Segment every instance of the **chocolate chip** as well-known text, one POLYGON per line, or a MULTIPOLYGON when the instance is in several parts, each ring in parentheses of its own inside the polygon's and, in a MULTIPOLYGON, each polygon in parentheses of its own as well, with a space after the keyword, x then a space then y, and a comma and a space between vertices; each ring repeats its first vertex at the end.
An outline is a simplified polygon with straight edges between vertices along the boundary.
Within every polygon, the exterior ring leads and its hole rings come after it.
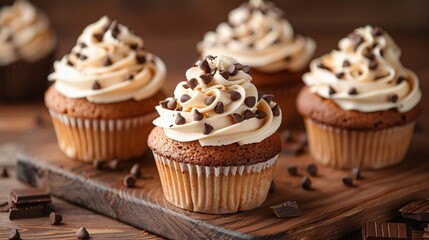
POLYGON ((82 54, 80 54, 79 57, 80 60, 86 60, 88 57, 82 54))
POLYGON ((220 71, 220 75, 225 79, 228 80, 230 76, 230 72, 226 70, 221 72, 220 71))
POLYGON ((345 75, 345 73, 343 72, 339 72, 334 75, 339 79, 343 79, 345 75))
POLYGON ((262 119, 266 117, 268 115, 266 113, 261 110, 257 109, 255 113, 256 113, 258 119, 262 119))
POLYGON ((179 106, 175 108, 174 111, 182 111, 183 109, 183 107, 181 106, 179 106))
POLYGON ((228 67, 228 71, 230 74, 230 76, 235 76, 238 72, 238 70, 236 66, 234 65, 230 65, 232 66, 228 67))
POLYGON ((230 91, 230 97, 232 101, 236 101, 240 99, 241 98, 241 94, 237 91, 230 91))
POLYGON ((188 84, 191 89, 193 90, 198 84, 198 80, 195 78, 191 78, 193 79, 188 80, 188 84))
POLYGON ((178 112, 175 120, 175 124, 178 125, 182 125, 186 123, 186 119, 182 116, 181 116, 180 112, 179 114, 178 112))
POLYGON ((188 101, 192 98, 187 94, 183 94, 180 98, 180 101, 183 103, 188 101))
POLYGON ((357 89, 353 87, 349 89, 348 94, 351 95, 357 95, 358 93, 357 89))
POLYGON ((213 60, 217 58, 217 56, 208 55, 204 58, 206 59, 213 60))
POLYGON ((395 95, 391 95, 389 99, 391 102, 396 103, 398 100, 398 95, 394 94, 395 95))
POLYGON ((245 118, 241 115, 237 113, 233 113, 232 115, 234 124, 242 122, 244 119, 245 118))
POLYGON ((377 61, 373 60, 370 60, 368 65, 369 69, 373 70, 377 68, 378 66, 378 65, 377 61))
POLYGON ((353 181, 353 180, 350 176, 346 176, 342 178, 342 180, 343 184, 349 187, 353 187, 354 186, 353 181))
POLYGON ((269 192, 270 193, 274 193, 276 189, 276 186, 274 180, 272 180, 270 185, 269 192))
POLYGON ((329 95, 331 95, 336 94, 336 90, 331 86, 329 86, 329 92, 328 90, 329 95))
POLYGON ((374 26, 373 32, 374 36, 380 36, 384 34, 384 31, 381 27, 377 26, 375 28, 374 26))
POLYGON ((214 109, 215 112, 219 114, 223 113, 224 111, 224 105, 223 103, 219 101, 216 105, 214 109))
POLYGON ((164 101, 160 101, 159 103, 162 108, 168 109, 168 104, 169 100, 162 100, 164 101))
POLYGON ((351 64, 348 60, 344 60, 343 65, 341 66, 345 67, 349 67, 351 64))
POLYGON ((244 101, 244 103, 245 103, 247 107, 251 108, 255 106, 256 102, 256 98, 253 96, 248 96, 250 97, 246 97, 244 101))
POLYGON ((97 33, 92 36, 99 42, 101 42, 103 39, 104 33, 97 33))
POLYGON ((294 164, 292 164, 288 166, 288 171, 289 175, 293 176, 297 176, 298 174, 298 169, 296 165, 294 164))
POLYGON ((9 176, 9 174, 6 167, 2 166, 4 167, 0 167, 0 178, 8 178, 9 176))
POLYGON ((235 65, 237 70, 242 70, 243 66, 243 65, 239 63, 235 63, 234 65, 235 65))
POLYGON ((213 77, 215 74, 217 70, 217 68, 213 69, 212 69, 210 73, 211 76, 213 77))
POLYGON ((406 77, 401 76, 399 78, 398 76, 397 83, 398 84, 399 84, 408 79, 404 78, 406 77))
POLYGON ((95 80, 92 86, 93 91, 94 90, 97 90, 101 89, 101 85, 99 84, 97 80, 95 80))
POLYGON ((361 179, 361 172, 360 168, 354 168, 352 171, 352 175, 354 179, 359 180, 357 179, 361 179))
POLYGON ((269 104, 273 101, 274 97, 274 95, 270 94, 263 94, 262 98, 269 104))
POLYGON ((176 99, 172 98, 174 99, 169 100, 167 104, 167 109, 172 110, 174 110, 176 108, 177 104, 177 103, 176 99))
POLYGON ((134 164, 130 170, 130 174, 136 177, 137 178, 139 178, 141 175, 141 169, 140 164, 136 163, 137 164, 134 164))
POLYGON ((364 38, 362 36, 358 35, 355 36, 357 36, 355 40, 355 45, 354 50, 356 51, 360 45, 364 42, 364 38))
POLYGON ((198 67, 206 73, 210 73, 211 71, 211 69, 208 62, 206 61, 208 60, 202 60, 204 61, 200 61, 198 67))
POLYGON ((135 187, 136 181, 136 177, 130 174, 126 176, 125 177, 123 181, 123 185, 128 188, 132 188, 135 187))
POLYGON ((243 66, 241 69, 242 71, 248 74, 252 73, 251 72, 251 68, 250 67, 246 65, 247 66, 243 66))
POLYGON ((107 56, 104 60, 103 62, 103 66, 108 66, 112 65, 112 63, 111 59, 107 56))
POLYGON ((309 164, 307 167, 307 172, 312 176, 316 176, 318 171, 318 169, 316 165, 314 164, 309 164))
POLYGON ((110 161, 109 160, 108 165, 109 169, 114 170, 118 170, 120 165, 120 161, 117 159, 115 159, 110 161))
POLYGON ((109 30, 111 30, 112 36, 115 38, 117 38, 118 34, 119 36, 120 31, 118 27, 118 23, 115 19, 114 22, 113 20, 109 27, 109 30))
POLYGON ((368 51, 368 52, 364 54, 365 57, 371 60, 374 60, 375 56, 372 52, 368 51))
POLYGON ((196 109, 194 109, 193 119, 196 121, 201 121, 204 117, 204 115, 196 109))
POLYGON ((11 240, 21 240, 19 231, 16 229, 10 229, 8 235, 8 239, 11 240))
POLYGON ((274 116, 279 116, 280 114, 280 110, 278 105, 276 105, 272 108, 272 112, 274 116))
POLYGON ((66 62, 66 64, 70 66, 74 66, 73 61, 72 63, 70 59, 67 59, 66 62))
POLYGON ((49 216, 50 221, 51 225, 59 225, 62 221, 62 217, 59 213, 53 212, 51 212, 49 216))
POLYGON ((181 86, 185 89, 189 89, 189 85, 185 84, 184 84, 181 86))
POLYGON ((131 49, 136 50, 138 46, 138 44, 136 43, 130 43, 129 46, 131 49))
POLYGON ((311 179, 309 177, 305 176, 302 180, 301 183, 301 187, 306 190, 311 190, 311 179))
POLYGON ((137 54, 136 57, 137 62, 140 64, 144 64, 146 61, 147 60, 145 55, 143 54, 137 54))
POLYGON ((243 114, 245 120, 250 119, 256 117, 256 114, 254 113, 250 110, 245 110, 243 114))
POLYGON ((212 126, 206 123, 204 123, 203 134, 206 135, 210 134, 212 132, 213 128, 212 126))
POLYGON ((129 73, 125 76, 125 80, 133 80, 134 79, 134 75, 130 73, 129 73))
POLYGON ((320 63, 316 66, 319 68, 327 70, 327 71, 331 71, 331 69, 329 67, 322 63, 320 63))
POLYGON ((292 60, 292 56, 290 54, 289 56, 287 56, 283 59, 288 62, 292 60))
POLYGON ((96 159, 92 162, 93 164, 93 166, 94 168, 99 170, 103 168, 104 166, 104 164, 105 162, 101 160, 96 159))
POLYGON ((76 233, 76 237, 79 239, 81 239, 86 240, 90 238, 90 236, 88 232, 85 227, 81 227, 76 233))
POLYGON ((209 84, 212 80, 213 76, 212 78, 212 75, 209 73, 201 75, 200 76, 200 77, 205 84, 209 84))
POLYGON ((204 101, 205 105, 209 106, 210 105, 215 101, 216 97, 215 95, 211 95, 213 96, 208 96, 207 99, 206 97, 204 101))

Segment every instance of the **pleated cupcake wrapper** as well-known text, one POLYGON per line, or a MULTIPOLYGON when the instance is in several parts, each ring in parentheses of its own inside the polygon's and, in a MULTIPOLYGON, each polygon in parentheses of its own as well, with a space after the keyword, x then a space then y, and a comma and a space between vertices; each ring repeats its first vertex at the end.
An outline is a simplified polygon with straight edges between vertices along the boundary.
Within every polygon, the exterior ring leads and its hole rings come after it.
POLYGON ((397 164, 402 161, 408 149, 412 136, 415 123, 410 123, 405 125, 388 128, 380 130, 366 131, 350 130, 342 129, 319 123, 307 118, 305 122, 311 154, 315 160, 322 164, 337 168, 351 168, 358 167, 368 169, 378 169, 397 164))
POLYGON ((156 112, 144 116, 124 119, 100 119, 78 118, 73 117, 50 110, 50 114, 53 122, 57 138, 60 148, 64 154, 73 159, 84 162, 91 162, 95 159, 105 161, 114 159, 125 160, 142 155, 147 147, 147 137, 152 127, 152 121, 157 116, 156 112))
POLYGON ((235 166, 223 166, 219 167, 207 166, 203 166, 178 162, 169 159, 154 152, 154 156, 160 176, 165 197, 169 202, 178 207, 184 209, 197 212, 216 214, 222 214, 231 213, 253 209, 261 205, 266 199, 272 179, 275 165, 278 155, 264 162, 251 165, 235 166))

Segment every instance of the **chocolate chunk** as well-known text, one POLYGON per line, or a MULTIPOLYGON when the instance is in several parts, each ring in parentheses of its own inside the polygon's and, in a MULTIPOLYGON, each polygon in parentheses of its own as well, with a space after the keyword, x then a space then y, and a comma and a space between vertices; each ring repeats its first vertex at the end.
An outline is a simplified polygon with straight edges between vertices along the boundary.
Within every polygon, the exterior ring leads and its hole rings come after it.
POLYGON ((344 60, 343 65, 341 66, 345 67, 349 67, 351 64, 348 60, 344 60))
POLYGON ((177 103, 176 99, 172 98, 174 99, 169 100, 167 104, 167 108, 170 110, 174 110, 176 108, 177 104, 177 103))
POLYGON ((198 67, 206 73, 206 74, 211 72, 211 69, 208 62, 206 61, 208 60, 202 60, 204 61, 200 61, 198 67))
POLYGON ((211 95, 213 96, 208 96, 207 99, 206 97, 204 101, 205 105, 209 106, 210 105, 215 101, 216 97, 215 95, 211 95))
POLYGON ((81 239, 86 240, 90 238, 90 236, 88 232, 85 227, 81 227, 76 233, 76 237, 79 239, 81 239))
POLYGON ((245 110, 243 114, 245 120, 250 119, 256 117, 256 114, 254 113, 250 110, 245 110))
POLYGON ((0 166, 0 178, 8 178, 9 176, 9 174, 6 167, 2 166, 4 167, 0 166))
POLYGON ((196 121, 201 121, 204 117, 204 115, 196 109, 194 109, 193 119, 196 121))
POLYGON ((203 134, 206 135, 210 134, 212 132, 213 128, 212 126, 206 123, 204 123, 203 134))
POLYGON ((406 77, 401 76, 399 78, 398 76, 397 83, 398 84, 399 84, 408 79, 404 78, 406 77))
POLYGON ((275 105, 272 109, 273 116, 279 116, 280 114, 280 110, 278 105, 275 105))
POLYGON ((147 59, 145 55, 143 54, 137 54, 136 56, 136 60, 139 64, 143 64, 145 63, 147 59))
POLYGON ((319 68, 329 71, 331 71, 331 69, 329 67, 322 63, 320 63, 316 66, 319 68))
POLYGON ((270 184, 269 193, 274 193, 276 189, 276 186, 274 180, 272 180, 270 184))
POLYGON ((274 206, 271 207, 276 215, 276 216, 280 218, 291 217, 295 217, 300 215, 301 213, 296 201, 288 201, 281 204, 274 206))
POLYGON ((219 114, 223 113, 224 111, 224 105, 223 103, 219 101, 216 105, 214 109, 215 112, 219 114))
POLYGON ((395 95, 391 95, 389 98, 389 100, 393 103, 397 103, 398 99, 398 95, 394 94, 395 95))
POLYGON ((130 73, 129 73, 125 76, 125 80, 133 80, 134 79, 134 75, 130 73))
POLYGON ((139 178, 141 175, 141 169, 140 164, 136 163, 137 164, 134 164, 130 170, 130 174, 136 177, 137 178, 139 178))
POLYGON ((352 175, 354 179, 359 180, 357 179, 361 179, 361 172, 360 168, 354 168, 352 171, 352 175))
POLYGON ((10 229, 8 235, 8 239, 11 240, 21 240, 20 234, 18 230, 16 229, 10 229))
POLYGON ((336 94, 336 90, 331 86, 329 86, 329 89, 328 94, 331 95, 332 95, 336 94))
POLYGON ((400 209, 399 211, 404 218, 411 219, 424 222, 429 222, 429 199, 418 199, 408 204, 400 209))
POLYGON ((301 182, 301 187, 306 190, 311 190, 311 180, 310 178, 306 176, 306 177, 303 178, 301 182))
POLYGON ((230 74, 230 76, 235 76, 238 72, 238 70, 236 66, 234 65, 230 65, 232 66, 228 67, 228 71, 230 74))
POLYGON ((373 32, 374 36, 380 36, 384 34, 384 31, 381 27, 377 26, 375 28, 374 26, 373 32))
POLYGON ((274 95, 270 94, 263 94, 262 97, 269 105, 273 100, 274 98, 274 95))
POLYGON ((409 239, 407 227, 405 223, 388 223, 366 222, 362 228, 362 236, 364 240, 379 239, 394 239, 398 240, 403 239, 409 239))
POLYGON ((256 97, 252 96, 248 96, 250 97, 246 97, 244 101, 244 103, 245 103, 247 107, 251 108, 255 106, 256 102, 256 97))
POLYGON ((236 66, 237 70, 242 70, 243 66, 243 65, 239 63, 235 63, 237 64, 233 64, 236 66))
POLYGON ((353 181, 353 179, 349 176, 344 176, 342 179, 342 181, 345 186, 352 187, 354 186, 353 181))
POLYGON ((368 64, 369 69, 374 70, 378 67, 378 65, 377 61, 373 60, 369 61, 369 66, 368 64))
POLYGON ((209 73, 201 75, 200 76, 200 77, 205 84, 209 84, 212 80, 213 78, 211 74, 209 73))
POLYGON ((124 186, 128 188, 132 188, 135 187, 136 181, 136 177, 134 175, 128 174, 130 175, 125 176, 123 182, 124 186))
POLYGON ((228 80, 230 76, 230 75, 229 71, 225 70, 225 71, 220 72, 220 74, 224 79, 228 80))
POLYGON ((343 79, 345 75, 345 73, 343 72, 339 72, 334 75, 339 79, 343 79))
POLYGON ((251 68, 249 66, 245 65, 246 66, 242 66, 241 70, 246 73, 249 74, 251 73, 251 68))
POLYGON ((244 119, 245 118, 241 115, 237 113, 233 113, 232 115, 234 124, 242 122, 244 119))
POLYGON ((293 176, 297 176, 298 174, 298 167, 294 164, 292 164, 288 166, 288 171, 289 175, 293 176))
POLYGON ((307 172, 312 176, 317 176, 318 169, 316 165, 314 164, 309 164, 307 167, 307 172))
POLYGON ((357 95, 358 93, 357 89, 353 87, 349 89, 348 94, 351 95, 357 95))
POLYGON ((189 87, 193 90, 198 84, 198 80, 195 78, 193 78, 189 80, 188 83, 189 87))
POLYGON ((112 65, 112 61, 108 56, 104 59, 103 64, 103 66, 108 66, 112 65))
POLYGON ((186 123, 186 119, 182 116, 181 116, 180 112, 179 114, 178 112, 175 120, 175 124, 178 125, 182 125, 186 123))
POLYGON ((27 204, 20 206, 22 207, 18 207, 13 203, 12 202, 9 211, 9 219, 12 220, 20 219, 25 218, 35 218, 45 216, 46 214, 44 210, 44 204, 27 204))
POLYGON ((53 202, 49 194, 44 189, 36 188, 26 188, 24 189, 13 189, 10 193, 10 198, 12 202, 18 206, 24 205, 27 204, 34 204, 49 203, 53 202))
POLYGON ((49 216, 50 221, 51 225, 60 225, 62 221, 62 217, 59 213, 53 212, 51 212, 49 216))
POLYGON ((255 112, 258 119, 262 119, 266 117, 268 115, 266 113, 261 110, 257 109, 256 112, 255 112))
POLYGON ((162 108, 168 109, 168 104, 169 100, 162 100, 164 101, 160 101, 159 103, 162 108))
POLYGON ((101 160, 95 159, 93 162, 93 167, 99 170, 102 169, 105 163, 105 162, 101 160))
POLYGON ((230 97, 232 101, 236 101, 240 99, 241 98, 241 94, 237 91, 230 91, 230 97))
POLYGON ((101 85, 99 84, 97 80, 95 80, 92 86, 93 91, 94 90, 97 90, 101 89, 101 85))
POLYGON ((183 94, 180 98, 180 101, 183 103, 188 101, 192 98, 187 94, 183 94))
POLYGON ((104 33, 96 33, 98 34, 94 34, 93 37, 99 42, 101 42, 103 39, 104 33))
POLYGON ((115 171, 119 169, 120 165, 120 161, 118 159, 114 159, 110 161, 109 160, 108 165, 109 169, 113 170, 115 171))

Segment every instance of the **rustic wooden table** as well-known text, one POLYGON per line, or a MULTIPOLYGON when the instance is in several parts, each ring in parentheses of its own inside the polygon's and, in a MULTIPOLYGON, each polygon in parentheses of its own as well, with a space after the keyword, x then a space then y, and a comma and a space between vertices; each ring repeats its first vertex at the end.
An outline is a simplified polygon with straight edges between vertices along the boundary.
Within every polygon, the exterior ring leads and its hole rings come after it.
MULTIPOLYGON (((165 60, 169 70, 168 81, 165 87, 167 92, 171 92, 176 83, 184 79, 184 72, 198 56, 195 50, 195 45, 207 30, 214 29, 216 25, 227 17, 227 12, 240 4, 242 0, 226 1, 201 1, 195 0, 173 1, 144 1, 130 0, 126 1, 114 0, 109 1, 95 0, 90 1, 78 0, 72 2, 39 0, 35 2, 50 15, 59 35, 59 48, 57 58, 70 51, 82 29, 88 24, 106 14, 133 28, 144 38, 147 49, 155 53, 165 60)), ((317 57, 336 47, 337 41, 356 27, 368 24, 379 25, 385 28, 400 46, 403 54, 402 59, 403 64, 416 72, 419 77, 423 94, 423 111, 418 123, 417 131, 429 135, 429 111, 425 111, 429 104, 429 99, 425 93, 429 91, 429 70, 427 53, 429 44, 429 3, 423 0, 409 1, 378 1, 364 0, 357 2, 336 0, 329 4, 313 1, 287 0, 289 1, 276 1, 281 8, 285 10, 286 16, 297 31, 312 37, 318 42, 317 57)), ((64 215, 64 226, 51 226, 45 218, 9 221, 6 213, 0 213, 0 239, 5 239, 8 228, 20 228, 25 239, 75 239, 75 231, 83 224, 90 233, 94 233, 94 239, 148 239, 157 237, 151 234, 70 204, 55 198, 54 203, 64 215)), ((10 166, 12 177, 0 180, 0 202, 6 201, 9 190, 24 185, 15 179, 13 169, 16 152, 24 146, 53 137, 54 133, 42 101, 37 102, 14 104, 0 104, 0 164, 10 166)), ((12 2, 9 0, 0 0, 0 5, 12 2)))

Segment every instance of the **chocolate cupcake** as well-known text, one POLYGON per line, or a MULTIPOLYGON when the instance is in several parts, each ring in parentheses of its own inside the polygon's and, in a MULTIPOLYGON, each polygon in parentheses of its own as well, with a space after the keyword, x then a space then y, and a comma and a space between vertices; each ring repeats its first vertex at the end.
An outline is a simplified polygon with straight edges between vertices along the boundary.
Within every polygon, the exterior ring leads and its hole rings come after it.
POLYGON ((163 101, 156 108, 160 116, 153 122, 156 126, 149 135, 148 144, 153 152, 160 176, 164 194, 167 200, 176 206, 192 211, 217 214, 230 213, 252 209, 262 204, 266 199, 272 178, 275 164, 281 148, 280 136, 276 131, 281 123, 281 111, 270 95, 259 95, 250 75, 248 66, 240 65, 233 57, 221 56, 209 56, 199 61, 186 72, 187 81, 180 82, 174 92, 174 96, 163 101))
POLYGON ((310 65, 311 71, 303 76, 304 83, 308 86, 303 88, 297 100, 298 109, 305 119, 305 123, 309 139, 311 153, 318 162, 338 168, 350 168, 357 167, 373 169, 378 169, 399 163, 405 156, 412 136, 414 125, 421 109, 420 105, 421 93, 419 86, 419 81, 415 73, 404 67, 400 61, 401 51, 389 35, 379 27, 366 26, 357 29, 339 42, 339 49, 314 60, 310 65))
POLYGON ((109 160, 114 159, 124 160, 142 155, 147 146, 145 142, 152 127, 151 123, 156 116, 153 106, 166 97, 160 89, 165 82, 166 68, 162 60, 144 49, 143 40, 125 26, 111 20, 107 17, 103 17, 98 21, 88 26, 83 32, 72 51, 54 64, 55 72, 49 76, 49 80, 56 82, 45 93, 45 103, 48 108, 52 118, 60 148, 70 158, 85 162, 109 160))
POLYGON ((41 98, 48 85, 47 78, 53 59, 53 57, 57 43, 57 39, 46 15, 27 1, 23 0, 16 0, 12 6, 4 6, 0 10, 0 101, 17 101, 41 98))
POLYGON ((299 120, 294 102, 298 93, 302 86, 301 78, 303 73, 308 69, 308 64, 315 51, 316 46, 315 42, 311 39, 295 33, 291 25, 284 17, 284 13, 272 3, 259 0, 250 0, 249 2, 230 12, 228 22, 224 22, 218 25, 216 31, 206 33, 203 40, 196 46, 203 56, 211 54, 212 55, 221 53, 233 56, 243 64, 250 66, 253 71, 254 83, 260 91, 270 93, 276 95, 277 102, 284 111, 283 118, 283 123, 292 124, 296 124, 299 120))

